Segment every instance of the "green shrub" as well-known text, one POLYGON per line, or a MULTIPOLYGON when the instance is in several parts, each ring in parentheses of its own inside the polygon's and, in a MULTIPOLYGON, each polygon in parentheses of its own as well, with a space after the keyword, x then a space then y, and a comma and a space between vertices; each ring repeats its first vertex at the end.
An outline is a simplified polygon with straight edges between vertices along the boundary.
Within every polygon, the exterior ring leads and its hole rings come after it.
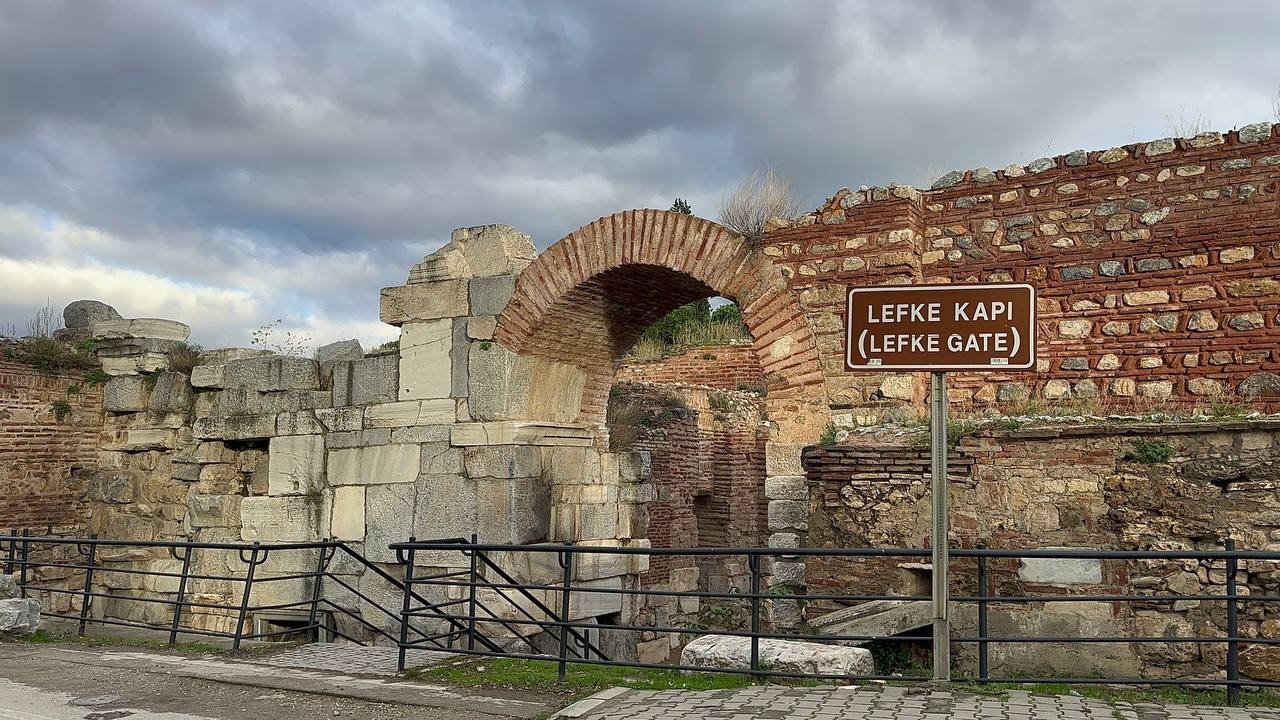
POLYGON ((840 429, 833 423, 829 423, 824 430, 816 442, 817 446, 824 447, 835 445, 837 442, 837 435, 840 429))
POLYGON ((54 401, 50 404, 50 408, 53 412, 57 421, 62 422, 71 414, 72 410, 71 406, 67 400, 59 399, 54 401))
POLYGON ((1130 451, 1126 454, 1126 458, 1148 465, 1166 463, 1174 454, 1173 448, 1165 441, 1153 441, 1139 438, 1132 441, 1130 451))
POLYGON ((94 368, 85 374, 83 381, 87 384, 95 386, 100 386, 105 385, 112 377, 100 368, 94 368))

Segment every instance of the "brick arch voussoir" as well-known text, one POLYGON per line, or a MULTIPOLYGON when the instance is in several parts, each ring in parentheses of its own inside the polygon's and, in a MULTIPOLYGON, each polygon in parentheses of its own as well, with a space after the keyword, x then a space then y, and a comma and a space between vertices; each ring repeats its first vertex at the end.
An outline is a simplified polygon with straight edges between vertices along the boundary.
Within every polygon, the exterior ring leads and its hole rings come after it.
MULTIPOLYGON (((515 353, 537 355, 576 365, 588 373, 588 388, 581 403, 584 420, 602 421, 603 401, 620 357, 604 358, 581 347, 581 328, 566 329, 565 336, 579 339, 572 346, 554 347, 557 328, 573 322, 564 311, 566 302, 584 297, 583 289, 595 286, 601 278, 625 271, 626 266, 662 268, 684 276, 738 302, 766 374, 767 392, 813 386, 821 377, 815 339, 784 278, 772 262, 741 236, 711 221, 665 210, 627 210, 599 219, 568 234, 539 255, 517 278, 512 299, 498 317, 493 339, 515 353), (787 351, 781 354, 774 344, 783 334, 790 337, 787 351)), ((608 344, 602 333, 601 345, 608 344)))

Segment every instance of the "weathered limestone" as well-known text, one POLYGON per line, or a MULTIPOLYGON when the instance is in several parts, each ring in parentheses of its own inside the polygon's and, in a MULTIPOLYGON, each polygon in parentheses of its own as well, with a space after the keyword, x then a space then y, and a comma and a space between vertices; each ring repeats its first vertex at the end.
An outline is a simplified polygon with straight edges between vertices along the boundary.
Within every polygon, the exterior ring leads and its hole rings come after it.
POLYGON ((86 330, 95 322, 122 320, 122 316, 111 306, 99 301, 86 299, 71 302, 63 310, 64 327, 68 330, 86 330))
POLYGON ((142 338, 183 342, 190 336, 190 327, 183 323, 172 320, 149 318, 138 319, 105 319, 89 322, 89 332, 92 337, 99 340, 114 340, 142 338))
MULTIPOLYGON (((866 676, 875 674, 871 653, 865 649, 772 639, 760 639, 758 647, 760 665, 774 671, 789 673, 866 676)), ((692 641, 683 648, 680 664, 690 666, 729 669, 749 669, 751 665, 751 639, 746 637, 715 635, 705 635, 692 641)))
POLYGON ((427 322, 406 323, 401 328, 398 399, 403 400, 446 398, 451 397, 452 383, 452 371, 451 355, 454 323, 451 317, 427 322))
POLYGON ((148 391, 143 378, 135 375, 119 375, 110 379, 104 387, 103 404, 104 409, 109 412, 138 412, 147 409, 148 391))
POLYGON ((365 428, 393 428, 424 425, 448 424, 456 421, 457 403, 451 399, 438 399, 434 400, 412 400, 368 406, 365 410, 364 422, 365 428))
POLYGON ((380 311, 380 321, 391 325, 400 326, 409 322, 468 316, 468 289, 466 280, 445 280, 441 281, 383 288, 381 292, 380 311))
POLYGON ((419 445, 391 444, 348 449, 332 450, 328 452, 328 482, 330 486, 400 483, 412 483, 419 474, 421 451, 419 445))
POLYGON ((193 400, 192 390, 186 374, 174 372, 163 372, 151 377, 153 384, 148 403, 147 409, 156 413, 185 413, 190 411, 193 400))
POLYGON ((273 356, 232 361, 225 364, 224 378, 225 388, 242 388, 265 392, 292 390, 318 390, 320 386, 318 362, 307 358, 273 356))
POLYGON ((269 441, 269 457, 268 494, 272 496, 295 495, 307 495, 319 490, 324 480, 326 451, 324 435, 276 436, 269 441))
MULTIPOLYGON (((1093 585, 1102 583, 1102 565, 1099 559, 1061 559, 1025 558, 1021 562, 1018 572, 1019 578, 1028 582, 1058 585, 1093 585)), ((1056 548, 1045 548, 1051 550, 1056 548)))
POLYGON ((40 622, 40 606, 38 600, 27 598, 0 599, 0 636, 24 636, 33 634, 38 630, 40 622))
MULTIPOLYGON (((823 635, 887 637, 929 626, 932 621, 932 603, 926 600, 878 600, 861 603, 832 612, 810 620, 810 625, 816 634, 823 635)), ((863 646, 868 640, 836 640, 837 644, 852 647, 863 646)))
POLYGON ((244 497, 241 501, 241 539, 246 541, 269 542, 303 542, 317 539, 319 507, 318 498, 306 497, 256 497, 244 497))
POLYGON ((387 354, 351 361, 335 361, 331 369, 333 403, 335 407, 372 405, 397 401, 399 382, 399 360, 395 354, 387 354))
POLYGON ((366 489, 362 486, 343 486, 333 488, 333 495, 331 503, 330 534, 333 539, 344 541, 364 541, 366 534, 366 489))

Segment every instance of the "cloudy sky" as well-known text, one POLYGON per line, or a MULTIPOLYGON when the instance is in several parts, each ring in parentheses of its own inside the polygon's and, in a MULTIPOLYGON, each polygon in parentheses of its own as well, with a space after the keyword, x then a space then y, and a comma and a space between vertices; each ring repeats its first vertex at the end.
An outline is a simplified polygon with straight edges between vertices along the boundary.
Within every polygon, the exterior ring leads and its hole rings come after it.
POLYGON ((204 345, 248 344, 251 329, 277 318, 321 341, 355 336, 369 343, 395 334, 377 321, 378 288, 403 282, 411 265, 460 226, 502 222, 522 228, 543 248, 579 225, 623 208, 668 206, 675 195, 689 199, 696 213, 711 217, 726 186, 765 164, 794 179, 811 208, 842 185, 923 182, 950 169, 1028 161, 1039 156, 1155 138, 1200 121, 1222 130, 1275 116, 1280 76, 1280 2, 1011 2, 840 2, 752 0, 405 1, 175 0, 4 0, 0 5, 0 325, 23 327, 34 308, 84 297, 103 299, 128 317, 157 316, 185 320, 204 345))

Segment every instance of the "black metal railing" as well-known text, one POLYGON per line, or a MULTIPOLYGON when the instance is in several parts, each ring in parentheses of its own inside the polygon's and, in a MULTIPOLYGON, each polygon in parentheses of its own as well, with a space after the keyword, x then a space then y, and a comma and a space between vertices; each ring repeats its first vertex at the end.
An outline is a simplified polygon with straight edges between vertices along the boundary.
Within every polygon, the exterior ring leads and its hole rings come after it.
MULTIPOLYGON (((556 661, 562 678, 567 665, 575 663, 735 673, 784 678, 843 680, 931 680, 928 674, 879 673, 853 676, 779 671, 760 663, 760 640, 773 639, 829 643, 859 643, 882 640, 929 642, 929 628, 892 636, 818 633, 799 622, 793 628, 769 621, 768 607, 788 602, 849 606, 864 602, 930 600, 930 596, 822 591, 808 593, 766 586, 765 560, 918 561, 929 556, 928 549, 639 548, 549 544, 527 545, 487 544, 471 541, 411 541, 392 545, 402 563, 411 568, 419 553, 456 553, 460 558, 448 564, 455 570, 427 576, 406 575, 405 589, 426 586, 449 589, 461 600, 442 609, 461 626, 455 636, 463 640, 478 627, 499 626, 509 638, 499 652, 464 642, 449 643, 451 652, 482 656, 496 655, 556 661), (582 558, 594 555, 688 558, 718 562, 747 560, 742 590, 719 591, 662 589, 657 587, 603 587, 578 581, 574 569, 582 558), (709 634, 750 638, 750 658, 741 668, 717 668, 610 658, 589 638, 592 632, 678 634, 687 640, 709 634), (574 598, 584 594, 625 596, 638 606, 657 598, 745 602, 750 612, 745 628, 710 628, 691 625, 635 624, 608 613, 597 617, 574 617, 574 598), (554 557, 563 574, 520 583, 496 565, 497 554, 554 557), (476 599, 488 592, 488 602, 476 599)), ((1240 652, 1243 644, 1280 644, 1280 639, 1241 636, 1239 622, 1243 606, 1262 606, 1264 615, 1275 618, 1279 596, 1239 588, 1237 577, 1242 560, 1280 563, 1280 552, 1238 550, 1229 539, 1222 550, 1182 551, 1145 551, 1070 549, 1019 550, 972 548, 952 550, 951 607, 973 609, 968 622, 953 625, 952 644, 973 649, 964 656, 976 672, 954 676, 960 681, 1207 686, 1225 687, 1230 703, 1238 703, 1243 688, 1280 687, 1280 683, 1243 677, 1240 673, 1240 652), (1197 679, 1175 671, 1176 677, 1034 677, 991 673, 992 647, 1019 644, 1042 648, 1049 644, 1226 645, 1226 666, 1197 679), (991 632, 991 614, 1011 606, 1045 607, 1061 602, 1166 605, 1180 600, 1222 604, 1225 609, 1225 626, 1220 634, 1176 636, 1105 635, 1056 636, 991 632), (1137 563, 1176 564, 1186 561, 1221 569, 1224 582, 1204 593, 1144 592, 1129 586, 1126 579, 1137 563), (1028 560, 1094 560, 1108 565, 1097 582, 1084 585, 1020 580, 1016 564, 1028 560)), ((427 610, 416 606, 407 593, 401 610, 406 621, 427 610)), ((401 644, 402 650, 418 646, 411 640, 401 644)))
MULTIPOLYGON (((125 540, 36 536, 24 531, 0 536, 3 570, 16 576, 21 595, 42 597, 42 616, 73 622, 82 637, 90 625, 137 628, 165 633, 169 644, 176 643, 180 635, 228 640, 233 650, 252 640, 336 637, 361 644, 376 640, 395 645, 415 640, 432 649, 447 649, 418 628, 401 625, 402 614, 374 596, 403 596, 407 591, 401 581, 344 543, 332 541, 265 544, 253 543, 125 540), (305 620, 293 619, 279 630, 252 630, 252 618, 272 614, 277 620, 281 612, 299 613, 305 620), (335 559, 340 554, 354 569, 344 575, 334 571, 335 559), (273 585, 294 581, 302 585, 273 594, 273 585), (177 566, 158 570, 152 564, 171 558, 177 566), (382 583, 378 593, 356 581, 361 574, 365 583, 382 583), (169 583, 170 591, 154 589, 158 582, 169 583), (114 605, 95 612, 95 605, 114 605)), ((452 622, 427 599, 410 590, 409 595, 419 606, 419 614, 448 624, 452 622)), ((496 648, 487 638, 477 637, 482 646, 496 648)))

